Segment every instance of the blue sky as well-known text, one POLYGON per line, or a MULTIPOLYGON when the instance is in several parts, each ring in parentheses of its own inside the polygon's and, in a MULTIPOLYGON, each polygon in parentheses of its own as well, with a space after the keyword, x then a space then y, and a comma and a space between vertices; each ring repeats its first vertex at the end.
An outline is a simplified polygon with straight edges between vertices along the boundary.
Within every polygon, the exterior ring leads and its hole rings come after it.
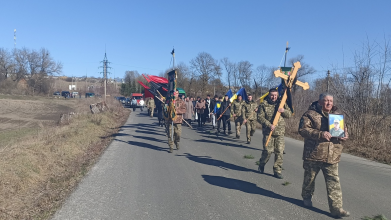
POLYGON ((387 0, 359 1, 335 0, 323 1, 264 1, 190 0, 174 1, 170 0, 160 1, 113 1, 61 0, 39 1, 1 0, 0 27, 0 47, 11 50, 13 46, 13 30, 17 28, 17 48, 26 47, 32 49, 47 48, 55 59, 63 63, 63 74, 69 76, 99 76, 99 61, 103 60, 106 45, 107 57, 112 63, 112 75, 123 77, 125 70, 136 70, 140 73, 156 75, 170 67, 172 46, 175 46, 176 61, 187 63, 200 52, 207 52, 217 59, 226 57, 235 62, 248 60, 256 67, 263 64, 270 66, 278 66, 283 55, 286 42, 289 41, 291 49, 287 58, 300 54, 305 55, 305 60, 317 70, 317 74, 325 75, 325 71, 333 65, 342 66, 343 58, 342 48, 345 55, 345 66, 352 65, 352 51, 359 50, 366 39, 382 41, 384 37, 391 38, 391 1, 387 0))

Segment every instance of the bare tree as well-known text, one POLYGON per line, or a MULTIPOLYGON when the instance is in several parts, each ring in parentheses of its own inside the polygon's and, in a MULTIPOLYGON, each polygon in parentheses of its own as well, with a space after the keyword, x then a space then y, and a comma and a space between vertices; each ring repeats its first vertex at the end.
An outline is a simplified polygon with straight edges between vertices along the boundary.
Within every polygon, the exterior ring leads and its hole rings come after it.
POLYGON ((0 48, 0 80, 5 79, 7 79, 10 74, 11 74, 14 67, 12 56, 8 51, 2 48, 0 48))
POLYGON ((290 64, 291 62, 292 67, 295 62, 299 61, 301 65, 301 68, 299 69, 297 73, 297 77, 300 78, 304 77, 304 76, 313 74, 317 71, 315 69, 304 61, 304 55, 297 55, 297 56, 290 59, 289 62, 290 64))
POLYGON ((235 76, 237 72, 237 67, 235 63, 230 61, 229 60, 227 57, 224 57, 221 61, 227 74, 227 76, 228 88, 231 89, 231 82, 233 82, 233 85, 234 87, 237 86, 237 77, 235 76))
POLYGON ((252 68, 253 64, 252 64, 248 61, 240 61, 237 66, 240 83, 241 83, 242 87, 245 87, 247 91, 249 91, 251 87, 252 81, 251 83, 252 71, 253 73, 252 68))
POLYGON ((191 68, 200 81, 201 85, 201 93, 204 93, 208 84, 210 80, 215 78, 217 76, 221 76, 221 69, 215 59, 209 54, 205 52, 202 52, 198 54, 196 58, 195 58, 190 61, 191 67, 191 68))
POLYGON ((267 81, 269 77, 270 73, 270 68, 264 65, 260 65, 255 69, 254 82, 256 89, 255 89, 257 94, 258 92, 258 86, 260 90, 260 95, 263 95, 263 90, 261 89, 267 85, 267 81))

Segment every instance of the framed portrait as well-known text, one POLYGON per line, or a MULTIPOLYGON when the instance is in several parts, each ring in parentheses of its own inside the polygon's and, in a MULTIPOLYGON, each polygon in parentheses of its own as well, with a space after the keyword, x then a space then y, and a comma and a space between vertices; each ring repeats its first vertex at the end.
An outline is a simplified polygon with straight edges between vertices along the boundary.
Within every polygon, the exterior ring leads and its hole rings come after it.
POLYGON ((336 137, 340 138, 345 137, 345 133, 344 130, 345 126, 344 115, 340 114, 329 114, 329 131, 332 136, 332 137, 336 137))

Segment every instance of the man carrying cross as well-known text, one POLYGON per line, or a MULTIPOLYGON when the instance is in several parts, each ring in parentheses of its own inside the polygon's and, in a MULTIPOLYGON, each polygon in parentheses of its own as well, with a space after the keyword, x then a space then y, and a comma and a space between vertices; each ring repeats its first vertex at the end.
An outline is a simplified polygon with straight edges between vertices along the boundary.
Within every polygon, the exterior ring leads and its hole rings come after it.
POLYGON ((285 123, 284 118, 288 118, 291 117, 292 113, 290 109, 286 103, 283 108, 278 108, 280 100, 278 99, 279 95, 278 91, 275 89, 270 89, 268 96, 259 107, 257 119, 260 124, 262 124, 263 129, 263 150, 262 155, 260 159, 259 170, 262 173, 264 173, 264 168, 265 164, 269 161, 270 157, 273 152, 275 153, 275 162, 273 168, 275 178, 283 179, 282 172, 283 157, 283 153, 285 146, 284 133, 285 135, 285 123), (276 109, 283 116, 279 118, 277 125, 273 125, 273 119, 275 114, 276 109), (268 143, 267 142, 268 137, 270 133, 272 133, 271 137, 268 143))
POLYGON ((285 89, 280 100, 277 101, 279 95, 277 89, 270 89, 268 99, 263 102, 259 107, 258 120, 263 126, 263 133, 264 137, 263 142, 264 148, 258 169, 262 173, 264 173, 264 167, 270 157, 272 151, 274 150, 275 153, 274 176, 280 179, 284 178, 281 174, 282 166, 282 157, 285 145, 284 139, 285 127, 285 120, 279 116, 287 118, 292 115, 292 111, 286 104, 287 99, 291 88, 295 84, 301 87, 305 90, 309 89, 308 83, 304 83, 296 80, 296 75, 301 65, 299 61, 294 64, 293 72, 287 75, 282 72, 281 69, 274 71, 274 76, 284 79, 285 89))

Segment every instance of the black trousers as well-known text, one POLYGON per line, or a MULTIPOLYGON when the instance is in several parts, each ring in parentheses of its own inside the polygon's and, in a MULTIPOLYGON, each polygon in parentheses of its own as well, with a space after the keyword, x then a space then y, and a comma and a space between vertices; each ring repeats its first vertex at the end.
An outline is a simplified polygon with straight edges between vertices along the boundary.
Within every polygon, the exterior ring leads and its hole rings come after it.
POLYGON ((222 118, 219 119, 221 120, 217 120, 220 116, 221 115, 216 114, 216 119, 217 126, 217 130, 220 131, 221 124, 222 118))
POLYGON ((231 124, 229 118, 230 120, 230 115, 223 115, 221 119, 223 122, 223 128, 224 132, 226 129, 226 125, 228 125, 228 131, 231 131, 231 124))

